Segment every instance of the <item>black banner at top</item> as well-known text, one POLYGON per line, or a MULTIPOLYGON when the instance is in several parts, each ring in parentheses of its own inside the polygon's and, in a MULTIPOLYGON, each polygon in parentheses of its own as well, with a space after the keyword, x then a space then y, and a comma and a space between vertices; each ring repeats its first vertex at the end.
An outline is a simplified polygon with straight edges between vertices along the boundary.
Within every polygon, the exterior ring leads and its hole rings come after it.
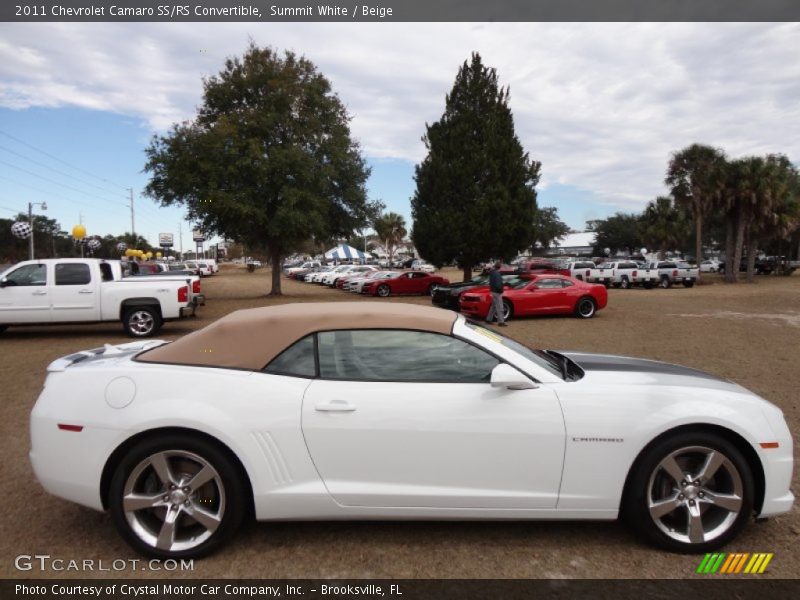
POLYGON ((800 20, 800 1, 796 0, 368 0, 363 4, 355 0, 4 0, 0 4, 0 22, 187 22, 208 21, 231 22, 571 22, 605 21, 622 22, 652 21, 669 22, 781 22, 800 20))

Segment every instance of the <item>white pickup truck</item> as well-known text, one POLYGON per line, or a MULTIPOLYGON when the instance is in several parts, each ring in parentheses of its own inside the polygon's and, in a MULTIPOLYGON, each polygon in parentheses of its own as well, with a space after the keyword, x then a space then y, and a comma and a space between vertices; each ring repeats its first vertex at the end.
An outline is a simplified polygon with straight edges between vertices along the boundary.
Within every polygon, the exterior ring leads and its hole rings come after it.
POLYGON ((123 278, 120 262, 97 259, 64 258, 20 262, 0 274, 0 333, 11 325, 32 325, 120 321, 129 336, 141 338, 151 336, 157 332, 165 321, 184 317, 193 313, 191 286, 185 276, 147 276, 123 278))
POLYGON ((663 288, 669 288, 675 283, 681 283, 688 288, 692 287, 698 278, 699 274, 699 269, 684 262, 666 261, 652 261, 647 263, 644 267, 639 269, 639 280, 646 287, 651 287, 656 284, 663 288))
POLYGON ((600 270, 597 267, 593 261, 570 261, 563 264, 563 266, 559 273, 570 276, 579 280, 588 282, 592 282, 601 276, 600 270))

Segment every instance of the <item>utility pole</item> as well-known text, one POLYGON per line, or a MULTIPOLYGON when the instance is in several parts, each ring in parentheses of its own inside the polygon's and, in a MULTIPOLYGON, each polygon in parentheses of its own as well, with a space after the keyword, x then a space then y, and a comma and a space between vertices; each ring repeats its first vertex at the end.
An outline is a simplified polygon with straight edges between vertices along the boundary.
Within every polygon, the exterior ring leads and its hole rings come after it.
POLYGON ((130 198, 130 205, 129 205, 131 213, 131 231, 134 242, 134 244, 136 239, 135 228, 135 222, 134 203, 133 188, 127 188, 129 192, 130 198))
POLYGON ((183 255, 182 234, 182 224, 183 223, 179 222, 178 231, 179 229, 179 241, 180 255, 180 259, 183 260, 183 255))
POLYGON ((45 202, 40 203, 32 202, 28 202, 28 208, 29 224, 31 228, 31 232, 29 240, 29 260, 34 260, 34 228, 33 215, 32 210, 34 205, 38 205, 41 206, 42 210, 47 210, 47 206, 45 202))

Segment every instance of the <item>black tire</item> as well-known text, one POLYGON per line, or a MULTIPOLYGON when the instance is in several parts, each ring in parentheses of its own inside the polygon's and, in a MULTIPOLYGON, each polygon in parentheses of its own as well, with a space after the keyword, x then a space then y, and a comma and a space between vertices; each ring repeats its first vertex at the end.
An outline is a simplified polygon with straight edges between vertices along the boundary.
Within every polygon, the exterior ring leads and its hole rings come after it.
POLYGON ((664 289, 668 289, 671 288, 672 284, 671 280, 666 276, 662 276, 658 286, 664 289))
POLYGON ((504 322, 508 321, 513 317, 514 313, 513 306, 510 301, 504 299, 503 302, 504 318, 504 322))
POLYGON ((586 296, 579 299, 575 306, 574 312, 577 317, 586 319, 591 318, 596 314, 597 305, 594 299, 588 296, 586 296))
POLYGON ((376 290, 376 294, 381 297, 387 297, 391 295, 391 288, 386 284, 381 284, 376 290))
POLYGON ((0 334, 6 331, 8 327, 8 325, 0 325, 0 334))
POLYGON ((434 290, 436 286, 436 284, 430 284, 427 289, 427 295, 431 297, 433 296, 434 290))
POLYGON ((159 310, 151 306, 142 306, 138 307, 127 308, 123 316, 123 327, 125 331, 130 337, 139 338, 151 337, 158 332, 163 324, 159 310))
POLYGON ((621 280, 620 287, 623 289, 628 289, 631 287, 631 283, 627 277, 623 277, 621 280))
POLYGON ((646 289, 651 289, 655 286, 654 285, 652 282, 648 281, 643 283, 643 287, 646 289))
POLYGON ((695 282, 693 280, 683 281, 683 286, 686 288, 691 288, 694 286, 695 282))
POLYGON ((109 493, 109 507, 115 527, 128 544, 142 554, 167 559, 198 557, 207 555, 229 540, 242 523, 248 507, 248 488, 243 481, 244 473, 227 452, 216 445, 190 434, 178 433, 165 436, 147 438, 134 446, 122 459, 112 477, 109 493), (204 537, 198 530, 205 530, 209 537, 191 546, 173 550, 159 548, 146 538, 152 538, 168 513, 167 506, 178 506, 177 529, 174 540, 178 542, 182 527, 188 531, 188 546, 197 541, 190 536, 204 537), (156 507, 140 509, 126 513, 123 501, 127 489, 143 494, 159 495, 163 492, 168 499, 173 493, 186 498, 182 490, 189 489, 190 506, 180 502, 176 505, 171 504, 171 499, 156 507), (167 462, 175 479, 180 478, 174 490, 161 483, 152 465, 143 467, 149 459, 159 456, 168 456, 167 462), (181 487, 181 483, 192 483, 188 480, 203 464, 210 465, 214 473, 214 479, 195 490, 181 487), (195 503, 208 513, 218 517, 218 524, 212 532, 189 516, 189 510, 195 510, 195 503))
POLYGON ((686 432, 664 437, 648 447, 636 462, 629 476, 622 509, 627 521, 639 534, 652 544, 671 551, 685 553, 705 553, 714 551, 731 541, 743 528, 753 512, 755 483, 749 464, 736 446, 722 436, 712 432, 686 432), (708 457, 706 450, 725 459, 711 477, 697 485, 692 480, 708 457), (707 499, 714 494, 729 494, 729 488, 735 488, 739 499, 736 511, 720 507, 707 499), (700 528, 703 533, 702 540, 690 541, 690 510, 697 511, 700 528), (672 455, 676 456, 674 461, 683 478, 680 483, 661 466, 672 455), (657 512, 659 503, 672 509, 657 517, 651 514, 651 502, 657 512), (657 491, 658 498, 652 498, 657 491))

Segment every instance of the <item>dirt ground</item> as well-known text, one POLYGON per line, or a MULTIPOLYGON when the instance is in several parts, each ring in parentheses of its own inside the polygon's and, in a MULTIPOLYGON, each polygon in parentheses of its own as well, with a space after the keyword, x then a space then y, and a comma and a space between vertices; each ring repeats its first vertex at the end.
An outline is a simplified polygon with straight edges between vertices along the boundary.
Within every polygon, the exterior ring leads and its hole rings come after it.
MULTIPOLYGON (((668 554, 644 545, 619 523, 451 522, 343 522, 339 523, 259 523, 246 526, 230 545, 208 559, 195 561, 194 570, 170 573, 171 577, 368 578, 535 578, 692 577, 700 557, 668 554)), ((692 288, 611 290, 608 308, 589 321, 566 317, 513 320, 506 333, 535 347, 623 354, 679 363, 734 380, 782 407, 794 435, 800 430, 800 273, 790 277, 760 277, 755 284, 726 285, 716 276, 707 277, 709 284, 692 288)), ((79 327, 11 328, 0 337, 0 440, 4 493, 0 523, 0 577, 164 577, 164 571, 66 572, 17 571, 13 560, 20 554, 46 554, 55 558, 104 561, 139 558, 119 539, 109 517, 47 495, 34 478, 27 456, 29 447, 28 416, 44 380, 46 364, 56 358, 78 350, 128 341, 117 323, 79 327)), ((284 298, 267 298, 270 273, 265 270, 250 274, 239 268, 230 267, 202 283, 208 300, 197 318, 166 324, 159 337, 173 340, 236 309, 279 303, 353 299, 353 295, 284 280, 284 298)), ((749 526, 727 551, 776 553, 765 577, 800 578, 800 501, 790 514, 749 526)), ((387 300, 428 304, 430 299, 417 297, 387 300)), ((800 495, 799 475, 795 468, 794 493, 800 495)), ((457 272, 449 271, 444 274, 459 281, 457 272)))

